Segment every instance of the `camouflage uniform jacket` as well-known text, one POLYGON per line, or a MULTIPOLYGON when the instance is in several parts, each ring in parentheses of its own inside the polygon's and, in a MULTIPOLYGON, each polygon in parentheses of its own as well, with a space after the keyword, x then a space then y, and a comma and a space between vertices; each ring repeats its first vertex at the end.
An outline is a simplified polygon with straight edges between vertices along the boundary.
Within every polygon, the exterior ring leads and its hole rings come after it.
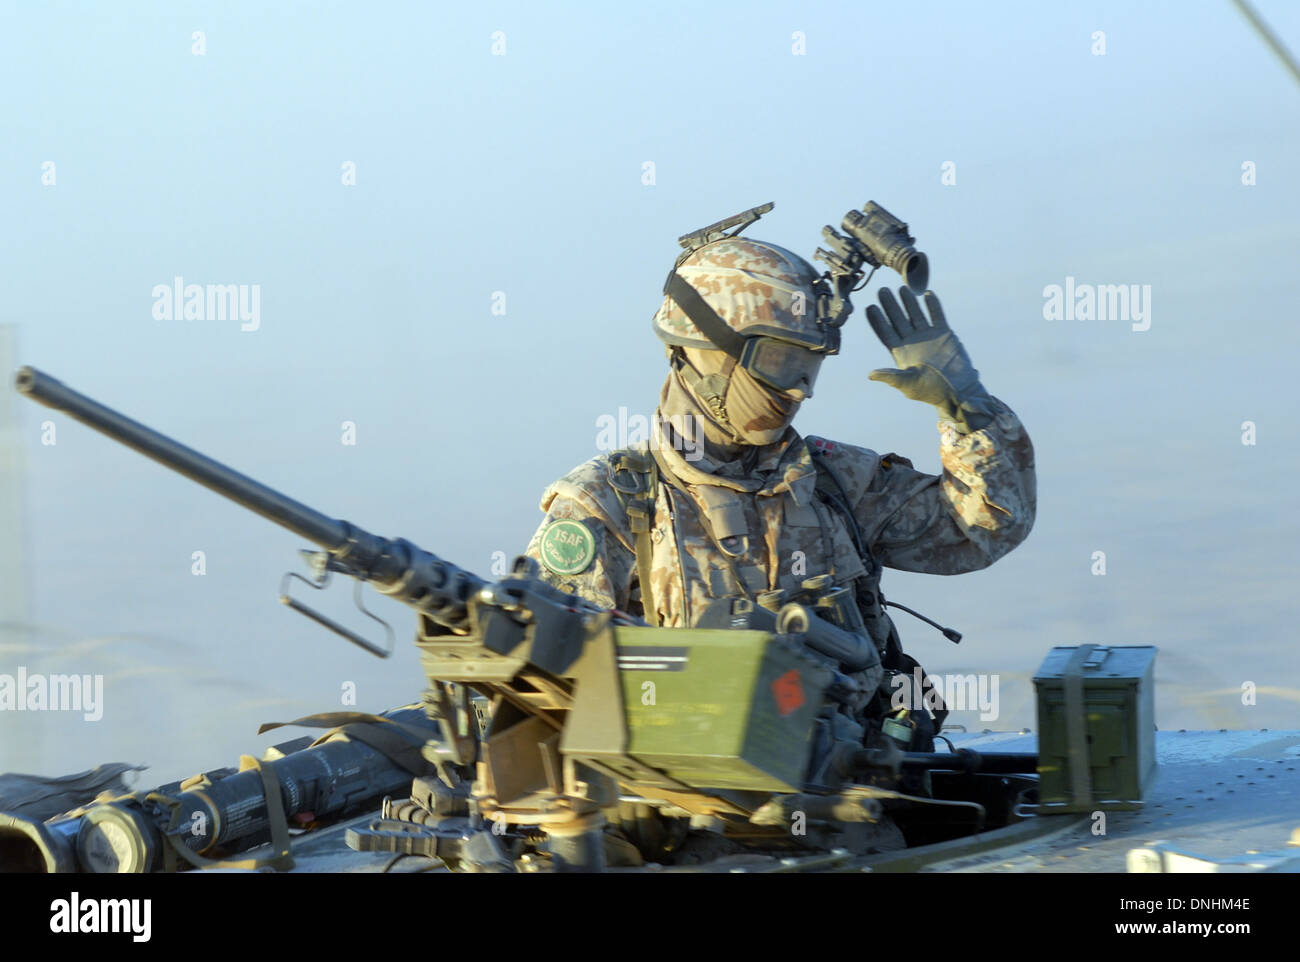
MULTIPOLYGON (((754 472, 764 478, 763 488, 744 499, 749 531, 764 532, 764 521, 779 507, 779 518, 766 537, 750 537, 748 553, 729 562, 707 533, 693 499, 660 476, 650 532, 652 544, 651 589, 661 626, 690 627, 711 600, 779 588, 797 588, 804 579, 830 572, 836 585, 855 584, 859 599, 878 595, 879 566, 948 576, 984 568, 1017 546, 1028 534, 1035 518, 1036 490, 1033 447, 1023 425, 1008 407, 994 400, 995 421, 980 430, 961 436, 949 422, 940 421, 942 475, 923 474, 902 457, 788 432, 784 443, 772 444, 754 472), (866 543, 866 557, 859 556, 844 518, 821 498, 815 457, 837 478, 866 543)), ((612 483, 612 454, 589 460, 547 488, 540 502, 546 517, 525 552, 540 562, 544 580, 602 606, 641 615, 634 536, 624 501, 612 483), (574 565, 548 565, 543 546, 551 527, 570 539, 575 531, 556 522, 578 521, 592 535, 589 541, 577 530, 581 551, 574 565)))

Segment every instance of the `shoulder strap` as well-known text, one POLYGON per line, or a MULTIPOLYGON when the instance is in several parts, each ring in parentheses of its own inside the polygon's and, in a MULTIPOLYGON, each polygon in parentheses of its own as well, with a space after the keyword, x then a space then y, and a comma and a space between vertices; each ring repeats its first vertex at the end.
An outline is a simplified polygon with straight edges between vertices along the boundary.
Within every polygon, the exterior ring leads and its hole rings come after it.
POLYGON ((658 478, 654 457, 628 449, 611 454, 611 483, 627 512, 630 530, 634 536, 636 561, 644 618, 652 626, 658 627, 658 616, 654 601, 650 575, 652 559, 652 544, 650 534, 654 518, 658 478))

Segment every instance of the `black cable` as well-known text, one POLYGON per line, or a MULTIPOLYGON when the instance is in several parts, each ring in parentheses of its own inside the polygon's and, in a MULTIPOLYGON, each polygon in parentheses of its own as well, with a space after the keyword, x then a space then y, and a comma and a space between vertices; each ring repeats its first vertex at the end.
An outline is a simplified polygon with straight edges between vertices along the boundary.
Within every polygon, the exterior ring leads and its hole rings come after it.
POLYGON ((950 628, 945 627, 914 610, 908 607, 895 602, 882 599, 882 604, 902 610, 910 614, 937 629, 947 638, 954 643, 960 643, 963 634, 950 628))

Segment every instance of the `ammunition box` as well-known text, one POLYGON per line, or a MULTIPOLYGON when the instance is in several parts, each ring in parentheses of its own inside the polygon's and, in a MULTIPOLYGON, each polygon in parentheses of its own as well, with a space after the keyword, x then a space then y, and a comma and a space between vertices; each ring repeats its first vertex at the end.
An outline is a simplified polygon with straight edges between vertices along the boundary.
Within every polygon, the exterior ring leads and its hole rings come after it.
MULTIPOLYGON (((763 631, 690 629, 672 631, 630 627, 615 629, 618 663, 627 723, 626 755, 637 764, 658 770, 677 782, 709 788, 790 792, 802 789, 815 723, 831 673, 791 641, 763 631)), ((613 768, 621 767, 613 759, 604 759, 613 768)))
POLYGON ((1140 808, 1147 787, 1155 771, 1154 662, 1157 649, 1153 646, 1088 646, 1052 648, 1033 679, 1037 698, 1039 797, 1041 811, 1073 812, 1140 808))

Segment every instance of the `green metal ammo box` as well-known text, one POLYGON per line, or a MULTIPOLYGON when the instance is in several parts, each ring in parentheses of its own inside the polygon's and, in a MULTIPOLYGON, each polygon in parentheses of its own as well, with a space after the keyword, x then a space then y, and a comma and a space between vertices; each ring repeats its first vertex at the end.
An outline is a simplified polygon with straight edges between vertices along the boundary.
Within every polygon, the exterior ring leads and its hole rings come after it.
POLYGON ((797 792, 802 786, 816 720, 831 673, 782 637, 761 631, 692 629, 671 633, 674 645, 664 645, 666 632, 648 628, 618 628, 615 632, 627 723, 627 755, 684 783, 722 789, 797 792))
POLYGON ((1140 808, 1147 787, 1155 771, 1154 668, 1156 646, 1085 646, 1052 648, 1033 679, 1037 698, 1040 812, 1083 812, 1140 808))

